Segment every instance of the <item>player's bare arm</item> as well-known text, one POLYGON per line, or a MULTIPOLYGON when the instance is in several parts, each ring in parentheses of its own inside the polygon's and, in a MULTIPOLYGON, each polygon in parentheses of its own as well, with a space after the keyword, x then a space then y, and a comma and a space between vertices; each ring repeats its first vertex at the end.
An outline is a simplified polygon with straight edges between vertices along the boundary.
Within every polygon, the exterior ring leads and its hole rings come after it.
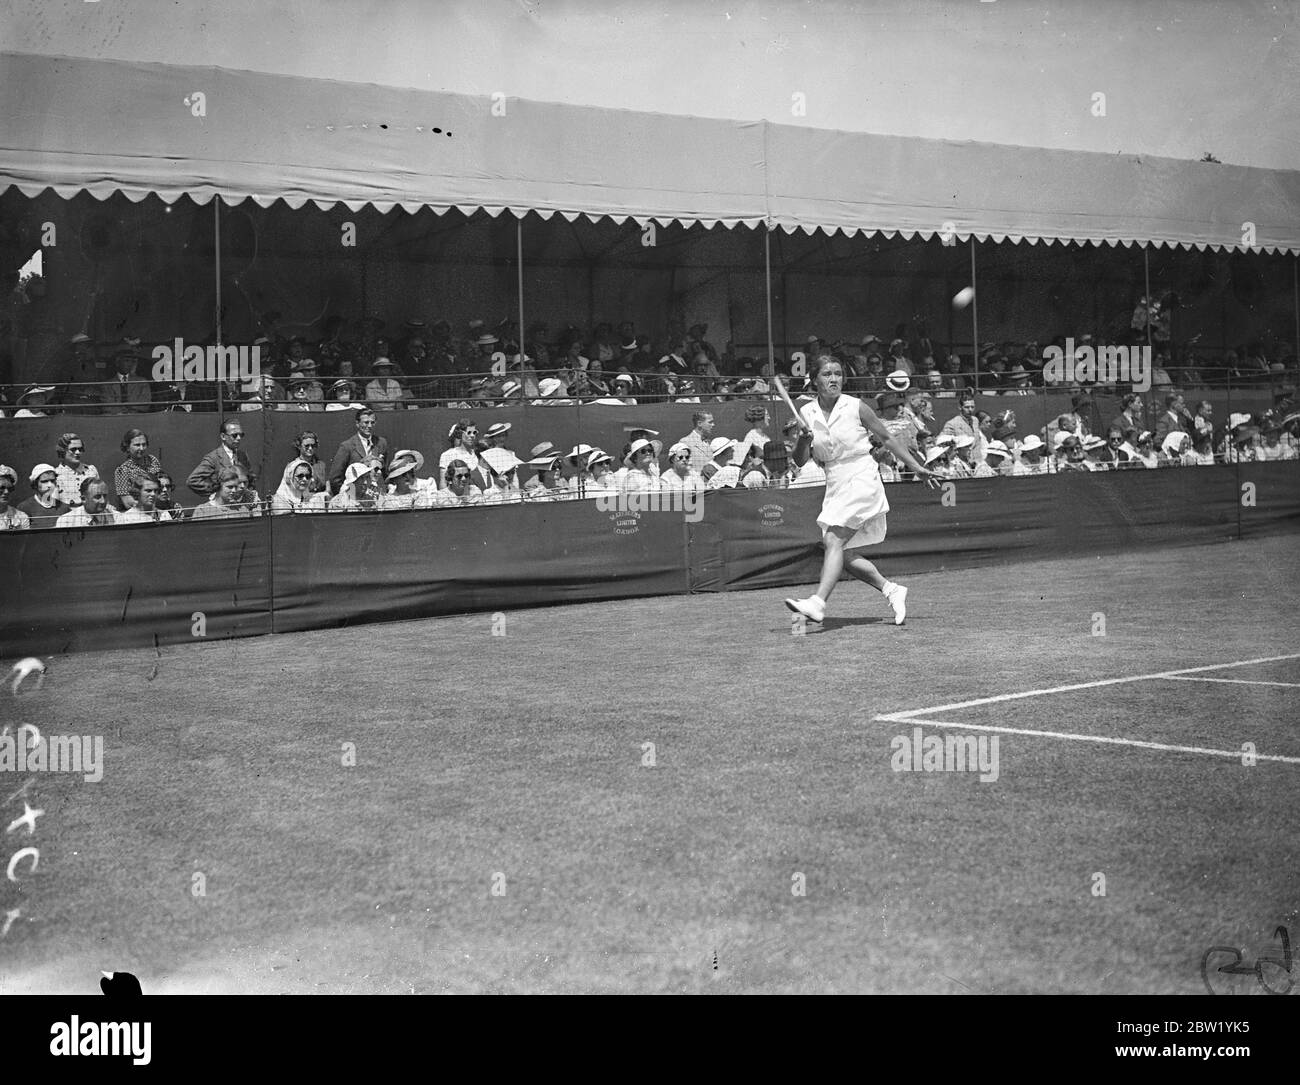
POLYGON ((892 434, 867 403, 863 402, 860 405, 860 418, 864 428, 882 440, 883 446, 911 469, 917 476, 931 486, 937 486, 940 480, 937 474, 920 463, 906 446, 892 434))

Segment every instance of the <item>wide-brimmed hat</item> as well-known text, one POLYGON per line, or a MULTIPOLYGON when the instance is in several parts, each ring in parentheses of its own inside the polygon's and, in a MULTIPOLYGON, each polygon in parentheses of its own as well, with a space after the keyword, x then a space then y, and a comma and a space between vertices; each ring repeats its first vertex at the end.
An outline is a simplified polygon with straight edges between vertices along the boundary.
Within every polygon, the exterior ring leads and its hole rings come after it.
POLYGON ((558 449, 551 447, 549 451, 533 454, 530 459, 526 461, 526 466, 530 467, 537 471, 557 470, 564 460, 558 449))
POLYGON ((992 455, 1001 458, 1005 458, 1009 456, 1010 452, 1004 443, 997 440, 989 442, 985 450, 985 457, 992 455))
POLYGON ((723 437, 719 437, 711 439, 709 446, 710 455, 712 459, 716 460, 725 453, 731 453, 733 457, 733 463, 737 442, 731 439, 723 437))
POLYGON ((619 372, 613 379, 611 384, 616 384, 625 383, 630 387, 635 383, 633 378, 630 374, 623 372, 619 372))
POLYGON ((904 392, 908 390, 911 384, 909 375, 903 370, 895 370, 888 374, 885 382, 888 389, 897 392, 904 392))
POLYGON ((49 385, 31 385, 18 398, 18 403, 32 395, 48 393, 55 390, 55 386, 49 385))
POLYGON ((86 333, 77 333, 70 338, 69 343, 72 344, 87 343, 91 342, 91 338, 86 333))
POLYGON ((1036 434, 1028 434, 1021 444, 1022 451, 1034 451, 1043 447, 1044 443, 1040 437, 1036 434))
POLYGON ((589 470, 602 463, 613 464, 613 457, 602 450, 598 449, 593 449, 588 455, 585 462, 585 466, 589 470))
POLYGON ((651 449, 656 460, 658 459, 662 451, 663 445, 661 441, 639 438, 631 443, 627 454, 623 460, 625 465, 631 467, 637 455, 644 449, 651 449))
POLYGON ((479 454, 479 458, 497 475, 507 474, 519 467, 523 462, 511 450, 500 448, 490 448, 479 454))
POLYGON ((563 388, 563 382, 555 377, 542 378, 539 382, 539 393, 543 398, 550 397, 563 388))
POLYGON ((391 479, 409 471, 419 471, 423 466, 426 458, 417 450, 404 449, 398 451, 393 455, 390 465, 390 469, 386 477, 391 479))
POLYGON ((1059 450, 1067 439, 1074 435, 1066 430, 1058 430, 1053 434, 1052 441, 1053 450, 1059 450))
POLYGON ((1083 439, 1083 446, 1085 450, 1091 452, 1105 447, 1107 443, 1106 440, 1096 435, 1090 435, 1083 439))
POLYGON ((544 441, 532 447, 529 454, 530 458, 534 460, 549 457, 556 457, 563 458, 564 454, 549 441, 544 441))
POLYGON ((372 364, 372 370, 377 370, 382 367, 388 367, 396 370, 398 367, 396 363, 386 356, 381 356, 376 358, 372 364))
POLYGON ((933 462, 950 451, 950 446, 943 444, 936 444, 926 452, 925 459, 926 465, 933 462))
POLYGON ((362 461, 359 461, 349 464, 346 470, 344 478, 344 485, 352 485, 360 478, 373 472, 375 468, 372 464, 362 461))
POLYGON ((309 357, 298 360, 294 363, 296 370, 305 373, 313 373, 318 367, 317 361, 309 357))
POLYGON ((1018 363, 1009 371, 1008 376, 1012 379, 1029 379, 1029 374, 1023 365, 1018 363))
POLYGON ((355 386, 354 382, 345 378, 340 378, 332 383, 330 387, 331 392, 335 392, 341 388, 346 388, 351 393, 355 392, 355 386))
POLYGON ((498 337, 489 333, 485 333, 478 336, 475 342, 476 345, 483 346, 493 345, 499 342, 498 337))
POLYGON ((567 454, 565 458, 572 461, 588 456, 593 452, 598 450, 593 446, 583 443, 579 443, 567 454))

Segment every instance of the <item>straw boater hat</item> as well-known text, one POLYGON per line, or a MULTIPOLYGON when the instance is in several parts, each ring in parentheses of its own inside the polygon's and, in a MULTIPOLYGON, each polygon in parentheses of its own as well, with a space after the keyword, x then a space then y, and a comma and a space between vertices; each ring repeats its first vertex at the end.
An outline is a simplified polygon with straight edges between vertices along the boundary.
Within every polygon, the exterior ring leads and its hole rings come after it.
POLYGON ((733 458, 733 463, 737 443, 731 439, 723 437, 711 439, 709 447, 711 457, 715 462, 722 456, 730 454, 733 458))
POLYGON ((908 390, 910 386, 910 376, 902 369, 893 371, 886 376, 886 386, 891 390, 897 392, 904 392, 908 390))
POLYGON ((49 385, 32 385, 25 390, 18 398, 17 402, 21 403, 25 399, 34 395, 48 393, 54 391, 55 386, 49 385))
POLYGON ((422 454, 415 450, 404 449, 395 453, 391 462, 391 467, 386 477, 388 481, 405 473, 418 471, 423 467, 425 460, 422 454))
POLYGON ((573 448, 566 457, 572 464, 580 458, 587 457, 593 452, 598 451, 595 447, 584 443, 580 443, 573 448))
POLYGON ((1006 458, 1011 454, 1004 443, 995 439, 987 445, 985 452, 986 458, 989 456, 996 456, 1002 459, 1006 458))

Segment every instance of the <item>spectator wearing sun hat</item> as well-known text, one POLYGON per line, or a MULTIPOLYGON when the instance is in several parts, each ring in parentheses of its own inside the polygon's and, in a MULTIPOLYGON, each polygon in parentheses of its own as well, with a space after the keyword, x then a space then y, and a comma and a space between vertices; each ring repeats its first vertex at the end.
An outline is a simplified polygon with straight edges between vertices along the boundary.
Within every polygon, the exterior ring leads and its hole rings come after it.
POLYGON ((1008 473, 1013 476, 1039 475, 1048 473, 1050 466, 1041 459, 1044 443, 1039 435, 1031 433, 1022 440, 1013 451, 1013 461, 1008 473))
POLYGON ((512 426, 511 422, 498 421, 489 425, 483 433, 483 438, 489 448, 505 448, 512 426))
POLYGON ((977 478, 998 477, 1010 471, 1004 471, 1004 467, 1009 469, 1010 461, 1010 452, 1002 442, 997 440, 991 440, 985 450, 985 460, 974 466, 972 474, 977 478))
POLYGON ((720 437, 712 440, 710 444, 711 459, 716 469, 708 479, 708 488, 715 489, 739 487, 741 481, 740 466, 734 462, 737 451, 737 442, 727 438, 720 437))
POLYGON ((399 404, 408 405, 413 397, 398 378, 398 366, 387 356, 380 356, 373 361, 372 370, 375 375, 366 385, 366 397, 376 410, 392 410, 397 408, 399 404))
POLYGON ((37 528, 53 526, 54 520, 70 510, 71 506, 58 498, 58 476, 56 467, 45 463, 41 463, 34 466, 29 474, 29 482, 33 492, 29 498, 17 505, 18 509, 27 515, 33 527, 37 528))
POLYGON ((432 479, 419 479, 417 473, 424 465, 424 456, 416 450, 403 449, 394 453, 390 461, 388 470, 384 477, 385 487, 377 502, 379 508, 385 511, 416 508, 429 508, 432 504, 432 492, 437 487, 432 479))
POLYGON ((662 442, 641 437, 630 441, 621 460, 627 469, 621 483, 621 488, 628 492, 644 491, 657 491, 659 487, 658 458, 662 450, 662 442))
POLYGON ((355 382, 341 377, 330 385, 329 393, 332 398, 325 404, 324 411, 360 410, 365 406, 364 402, 355 400, 356 390, 355 382))
POLYGON ((705 487, 704 479, 691 465, 692 450, 683 442, 677 442, 668 449, 668 468, 660 473, 660 489, 671 491, 683 491, 687 490, 702 491, 705 487))
POLYGON ((562 474, 564 459, 560 451, 551 442, 547 441, 534 446, 530 453, 530 459, 524 464, 535 473, 523 486, 523 496, 533 500, 557 500, 571 496, 565 479, 562 474))
POLYGON ((18 485, 18 475, 15 469, 6 465, 0 464, 0 530, 28 530, 31 526, 31 521, 27 514, 11 504, 11 497, 18 485))
POLYGON ((518 478, 518 469, 522 462, 513 452, 503 448, 488 448, 480 454, 480 468, 486 471, 488 487, 484 490, 483 503, 488 504, 516 503, 522 499, 518 478))
POLYGON ((1239 463, 1254 462, 1259 459, 1256 442, 1260 432, 1250 414, 1232 414, 1229 418, 1227 435, 1225 436, 1223 458, 1224 463, 1239 463))

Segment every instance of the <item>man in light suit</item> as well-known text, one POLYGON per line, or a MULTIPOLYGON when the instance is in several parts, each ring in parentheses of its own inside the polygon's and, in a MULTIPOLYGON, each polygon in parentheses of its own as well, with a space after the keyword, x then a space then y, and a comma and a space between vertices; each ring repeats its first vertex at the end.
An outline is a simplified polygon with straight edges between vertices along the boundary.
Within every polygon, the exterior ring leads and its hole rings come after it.
POLYGON ((340 444, 332 461, 329 473, 330 490, 332 494, 337 494, 343 482, 348 466, 353 463, 379 460, 386 475, 389 464, 389 452, 387 438, 375 436, 376 412, 368 406, 356 412, 355 420, 357 433, 340 444))
POLYGON ((255 486, 255 478, 249 458, 241 449, 244 433, 241 422, 236 419, 222 421, 220 429, 220 445, 205 455, 186 480, 191 491, 205 498, 210 496, 218 487, 218 473, 228 468, 242 470, 249 480, 250 488, 255 486))

